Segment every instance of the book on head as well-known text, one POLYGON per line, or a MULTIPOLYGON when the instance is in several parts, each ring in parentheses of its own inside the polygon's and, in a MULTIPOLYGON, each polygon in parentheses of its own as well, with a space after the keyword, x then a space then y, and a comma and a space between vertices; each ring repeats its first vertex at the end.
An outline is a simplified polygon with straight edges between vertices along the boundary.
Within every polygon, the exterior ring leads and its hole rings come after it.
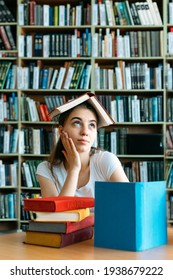
POLYGON ((51 197, 46 197, 42 198, 42 197, 24 199, 24 210, 29 211, 48 212, 54 212, 71 210, 85 208, 90 208, 94 207, 94 198, 90 197, 62 196, 55 196, 51 197))
POLYGON ((166 204, 166 181, 154 181, 152 182, 96 182, 95 189, 95 222, 94 245, 97 247, 109 248, 113 249, 133 251, 141 251, 166 244, 167 240, 166 204))
POLYGON ((114 124, 114 120, 113 119, 106 110, 100 102, 99 102, 94 93, 88 92, 74 99, 72 99, 58 107, 54 108, 49 114, 51 119, 57 116, 62 113, 67 111, 81 104, 86 101, 88 101, 95 109, 97 113, 99 118, 98 127, 108 126, 109 125, 114 124))

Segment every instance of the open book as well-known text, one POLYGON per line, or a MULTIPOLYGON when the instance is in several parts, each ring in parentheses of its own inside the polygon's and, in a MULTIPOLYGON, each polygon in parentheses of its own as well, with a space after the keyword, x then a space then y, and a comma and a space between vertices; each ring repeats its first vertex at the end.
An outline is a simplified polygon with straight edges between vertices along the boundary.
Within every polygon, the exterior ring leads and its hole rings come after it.
POLYGON ((86 101, 88 101, 95 109, 98 115, 99 119, 98 128, 101 127, 107 126, 115 123, 113 119, 103 106, 96 97, 94 93, 88 92, 84 94, 63 104, 60 106, 55 108, 51 111, 49 115, 51 119, 64 112, 77 106, 86 101))

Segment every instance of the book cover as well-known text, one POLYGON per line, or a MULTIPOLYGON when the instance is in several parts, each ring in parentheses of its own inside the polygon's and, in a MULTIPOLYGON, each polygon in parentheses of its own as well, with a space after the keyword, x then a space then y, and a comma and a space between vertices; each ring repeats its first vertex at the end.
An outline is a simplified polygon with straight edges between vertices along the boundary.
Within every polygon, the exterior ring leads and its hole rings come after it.
POLYGON ((93 237, 93 227, 88 227, 74 232, 68 233, 70 234, 56 233, 39 232, 31 231, 26 231, 26 234, 24 243, 27 244, 38 245, 51 247, 55 247, 59 248, 67 246, 72 244, 90 239, 93 237))
POLYGON ((29 230, 31 231, 46 232, 63 233, 67 233, 65 234, 72 232, 91 226, 94 226, 94 215, 89 215, 89 216, 78 222, 40 222, 32 220, 29 221, 29 230))
POLYGON ((38 221, 66 221, 77 222, 82 220, 90 215, 90 208, 81 208, 83 209, 78 209, 65 211, 59 212, 35 212, 36 216, 35 220, 38 221))
POLYGON ((114 123, 114 121, 112 118, 102 105, 98 100, 95 95, 94 93, 88 92, 84 94, 78 97, 79 98, 72 99, 58 107, 54 108, 49 114, 51 119, 60 114, 86 101, 90 102, 91 104, 95 109, 98 114, 99 118, 99 120, 98 127, 110 125, 114 123))
POLYGON ((131 183, 115 182, 96 182, 95 189, 95 223, 94 246, 121 250, 136 251, 141 251, 166 244, 167 240, 166 204, 166 181, 154 181, 152 182, 135 182, 131 183))
POLYGON ((24 202, 24 206, 25 210, 31 211, 46 212, 60 212, 70 210, 86 208, 90 208, 94 207, 94 198, 90 197, 62 196, 58 196, 54 197, 36 198, 25 199, 24 202))

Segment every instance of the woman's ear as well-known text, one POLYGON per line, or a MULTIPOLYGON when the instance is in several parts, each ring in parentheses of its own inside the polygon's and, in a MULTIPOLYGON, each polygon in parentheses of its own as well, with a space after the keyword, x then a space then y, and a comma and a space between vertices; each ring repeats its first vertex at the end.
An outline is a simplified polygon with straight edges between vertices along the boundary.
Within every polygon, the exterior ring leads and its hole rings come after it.
POLYGON ((61 125, 59 125, 58 129, 59 135, 63 130, 63 126, 61 125))

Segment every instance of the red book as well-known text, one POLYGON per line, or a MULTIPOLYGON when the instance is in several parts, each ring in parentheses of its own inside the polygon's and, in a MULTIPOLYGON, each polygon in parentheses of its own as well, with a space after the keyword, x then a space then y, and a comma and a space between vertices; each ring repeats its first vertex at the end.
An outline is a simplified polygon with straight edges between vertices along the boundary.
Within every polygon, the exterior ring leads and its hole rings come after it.
POLYGON ((70 233, 90 226, 94 226, 94 217, 95 216, 91 215, 78 222, 42 222, 31 220, 29 222, 29 231, 45 232, 60 233, 70 233))
POLYGON ((68 234, 58 233, 39 232, 33 231, 26 231, 26 234, 24 243, 28 244, 46 246, 59 248, 63 247, 79 242, 87 240, 92 238, 94 230, 93 227, 87 227, 68 234))
POLYGON ((71 210, 86 208, 90 208, 94 207, 94 198, 90 197, 83 197, 61 196, 58 196, 54 197, 36 198, 32 198, 24 199, 24 210, 30 211, 43 212, 59 212, 71 210))

